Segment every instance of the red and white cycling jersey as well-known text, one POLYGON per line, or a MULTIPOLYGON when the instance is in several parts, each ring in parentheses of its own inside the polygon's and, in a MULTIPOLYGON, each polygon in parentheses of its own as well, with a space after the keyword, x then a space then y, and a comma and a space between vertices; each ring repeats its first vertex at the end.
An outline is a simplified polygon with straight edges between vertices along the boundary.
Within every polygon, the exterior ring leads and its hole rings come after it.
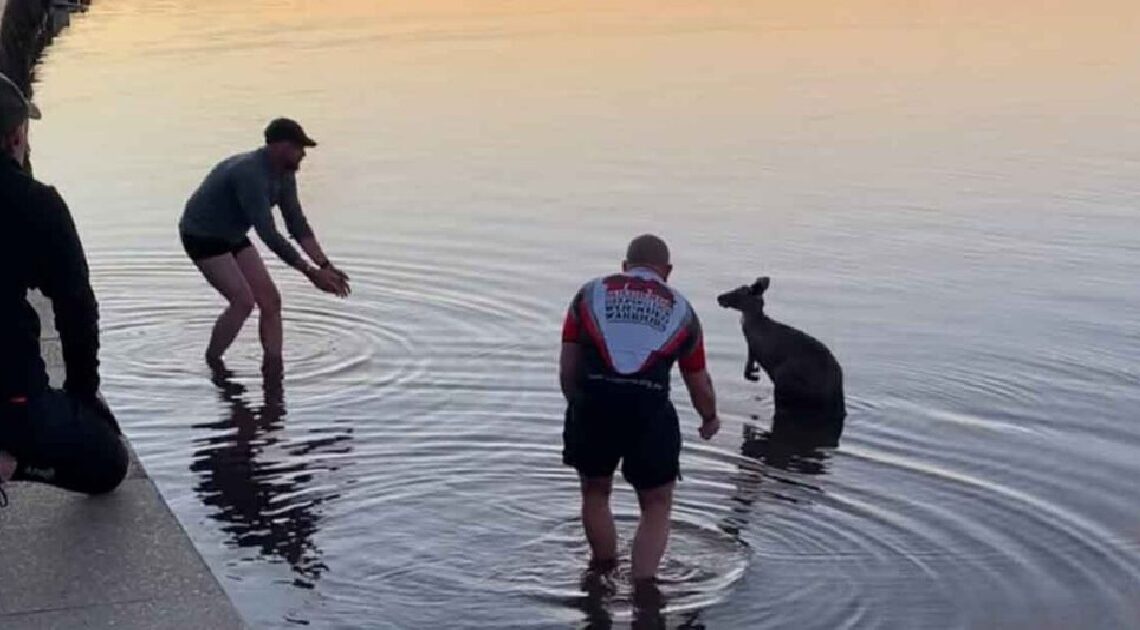
POLYGON ((582 344, 593 351, 585 354, 587 376, 631 377, 668 389, 669 371, 674 361, 678 361, 682 372, 697 372, 706 368, 701 327, 695 312, 686 298, 668 285, 656 272, 643 268, 636 268, 627 272, 590 281, 576 295, 567 314, 563 329, 563 342, 582 344))

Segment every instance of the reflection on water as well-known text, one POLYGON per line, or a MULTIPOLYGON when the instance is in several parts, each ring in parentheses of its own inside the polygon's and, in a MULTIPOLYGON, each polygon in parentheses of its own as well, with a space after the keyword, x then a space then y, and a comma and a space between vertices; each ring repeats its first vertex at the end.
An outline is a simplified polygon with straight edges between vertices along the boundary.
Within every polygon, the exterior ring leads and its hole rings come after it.
MULTIPOLYGON (((615 626, 614 616, 611 611, 613 594, 608 588, 598 584, 583 584, 583 596, 576 598, 578 607, 586 618, 580 630, 609 630, 615 626)), ((635 629, 655 630, 665 628, 666 618, 663 612, 666 603, 660 589, 654 584, 642 588, 640 592, 633 597, 631 627, 635 629)), ((694 613, 690 616, 695 619, 700 613, 694 613)))
MULTIPOLYGON (((649 586, 649 591, 635 598, 634 606, 628 626, 632 630, 663 630, 668 627, 678 630, 705 630, 705 626, 700 620, 701 613, 699 611, 682 614, 671 620, 665 613, 667 602, 663 593, 655 586, 649 586)), ((577 627, 581 630, 610 630, 616 627, 627 627, 623 622, 615 620, 611 610, 612 604, 610 595, 603 589, 584 589, 585 594, 577 601, 585 620, 577 627)))
POLYGON ((787 502, 794 505, 809 505, 811 494, 821 494, 825 491, 820 486, 782 474, 782 470, 800 475, 817 476, 827 474, 827 465, 832 449, 838 447, 842 426, 822 436, 819 432, 806 432, 789 424, 787 418, 781 418, 779 422, 774 421, 770 431, 759 430, 753 422, 742 423, 742 437, 737 472, 731 476, 735 489, 731 496, 732 508, 719 526, 728 534, 738 538, 750 526, 755 504, 762 495, 768 499, 787 502), (782 486, 792 487, 800 491, 795 495, 780 491, 782 486))
POLYGON ((794 424, 794 419, 783 418, 775 420, 770 431, 762 431, 750 423, 742 423, 742 434, 741 454, 745 457, 754 459, 773 468, 787 470, 809 475, 820 475, 826 473, 826 463, 829 458, 830 449, 838 448, 842 430, 842 421, 834 429, 821 433, 817 431, 803 431, 794 424))
POLYGON ((233 372, 219 365, 212 368, 212 378, 227 412, 222 419, 193 425, 195 429, 210 431, 209 436, 196 439, 190 469, 197 475, 194 490, 204 505, 214 508, 209 514, 231 538, 232 544, 257 550, 270 561, 285 561, 296 574, 294 585, 310 589, 327 569, 313 537, 320 525, 322 505, 339 497, 335 491, 317 490, 311 486, 322 472, 334 471, 338 468, 321 455, 351 453, 351 430, 290 442, 280 436, 287 416, 282 376, 271 372, 263 374, 261 406, 254 406, 248 401, 246 388, 235 380, 233 372))

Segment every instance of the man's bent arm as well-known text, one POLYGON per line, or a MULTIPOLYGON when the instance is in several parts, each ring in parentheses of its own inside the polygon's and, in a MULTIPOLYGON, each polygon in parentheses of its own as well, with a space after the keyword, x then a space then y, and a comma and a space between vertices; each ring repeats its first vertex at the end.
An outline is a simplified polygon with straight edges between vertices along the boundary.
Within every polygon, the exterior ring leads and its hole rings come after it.
POLYGON ((297 194, 296 182, 294 176, 286 176, 282 183, 283 189, 279 205, 289 234, 301 247, 310 260, 319 267, 323 268, 329 266, 330 262, 318 241, 314 232, 305 216, 297 194))
POLYGON ((297 195, 295 178, 289 176, 284 179, 282 197, 279 204, 290 236, 297 242, 308 257, 316 266, 322 269, 331 269, 343 281, 348 281, 348 276, 332 265, 316 237, 304 214, 297 195))
POLYGON ((311 261, 319 267, 324 267, 329 266, 330 262, 316 238, 314 233, 310 233, 297 239, 298 243, 307 255, 311 261))
POLYGON ((99 347, 98 306, 90 283, 87 261, 75 226, 66 204, 54 189, 48 189, 41 202, 43 207, 38 216, 40 234, 36 235, 42 245, 33 249, 40 259, 31 263, 38 276, 37 284, 44 294, 51 300, 55 317, 55 325, 60 337, 66 371, 65 389, 75 395, 85 398, 94 397, 99 390, 98 360, 97 356, 99 347))
MULTIPOLYGON (((300 244, 304 238, 313 236, 313 231, 306 218, 298 197, 296 181, 292 174, 287 174, 282 178, 279 205, 289 235, 300 244)), ((319 264, 318 260, 312 257, 311 253, 307 251, 310 255, 310 259, 319 264)))
POLYGON ((303 258, 278 231, 272 215, 269 199, 263 188, 263 180, 251 174, 244 174, 235 180, 235 194, 248 222, 252 225, 260 238, 283 262, 307 275, 310 268, 303 258))
POLYGON ((711 378, 707 371, 702 327, 696 313, 692 312, 691 319, 688 324, 691 335, 688 344, 688 350, 679 358, 678 365, 687 388, 693 405, 702 419, 703 424, 708 424, 717 420, 716 397, 711 378))

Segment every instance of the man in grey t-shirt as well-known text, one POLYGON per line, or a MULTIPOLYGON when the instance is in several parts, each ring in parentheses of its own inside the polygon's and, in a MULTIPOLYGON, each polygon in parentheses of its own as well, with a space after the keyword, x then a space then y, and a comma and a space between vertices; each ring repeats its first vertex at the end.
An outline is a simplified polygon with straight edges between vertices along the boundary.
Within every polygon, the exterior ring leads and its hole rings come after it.
POLYGON ((283 339, 280 295, 263 261, 246 234, 252 227, 264 243, 284 262, 301 272, 320 290, 343 297, 349 293, 348 278, 328 260, 309 225, 298 200, 295 174, 306 154, 306 148, 317 145, 294 120, 281 118, 272 121, 264 131, 265 145, 259 149, 230 157, 215 166, 188 201, 179 223, 179 231, 185 251, 207 280, 229 303, 217 319, 206 352, 206 361, 216 367, 255 306, 260 310, 259 329, 266 369, 281 369, 283 339), (289 234, 299 244, 313 264, 309 263, 278 231, 271 210, 273 206, 279 206, 289 234))

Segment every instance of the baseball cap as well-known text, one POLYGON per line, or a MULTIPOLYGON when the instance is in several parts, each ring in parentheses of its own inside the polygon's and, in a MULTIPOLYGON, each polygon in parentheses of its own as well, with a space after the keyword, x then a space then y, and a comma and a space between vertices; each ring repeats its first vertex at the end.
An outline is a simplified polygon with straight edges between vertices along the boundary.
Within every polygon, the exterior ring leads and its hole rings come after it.
POLYGON ((41 112, 34 104, 30 102, 19 87, 9 78, 0 72, 0 120, 6 128, 9 123, 22 122, 27 119, 33 119, 37 120, 41 118, 41 112))
POLYGON ((269 123, 264 132, 265 140, 267 144, 271 144, 275 142, 284 141, 292 142, 301 146, 308 147, 314 147, 318 144, 308 136, 297 122, 291 119, 285 118, 277 118, 269 123))

